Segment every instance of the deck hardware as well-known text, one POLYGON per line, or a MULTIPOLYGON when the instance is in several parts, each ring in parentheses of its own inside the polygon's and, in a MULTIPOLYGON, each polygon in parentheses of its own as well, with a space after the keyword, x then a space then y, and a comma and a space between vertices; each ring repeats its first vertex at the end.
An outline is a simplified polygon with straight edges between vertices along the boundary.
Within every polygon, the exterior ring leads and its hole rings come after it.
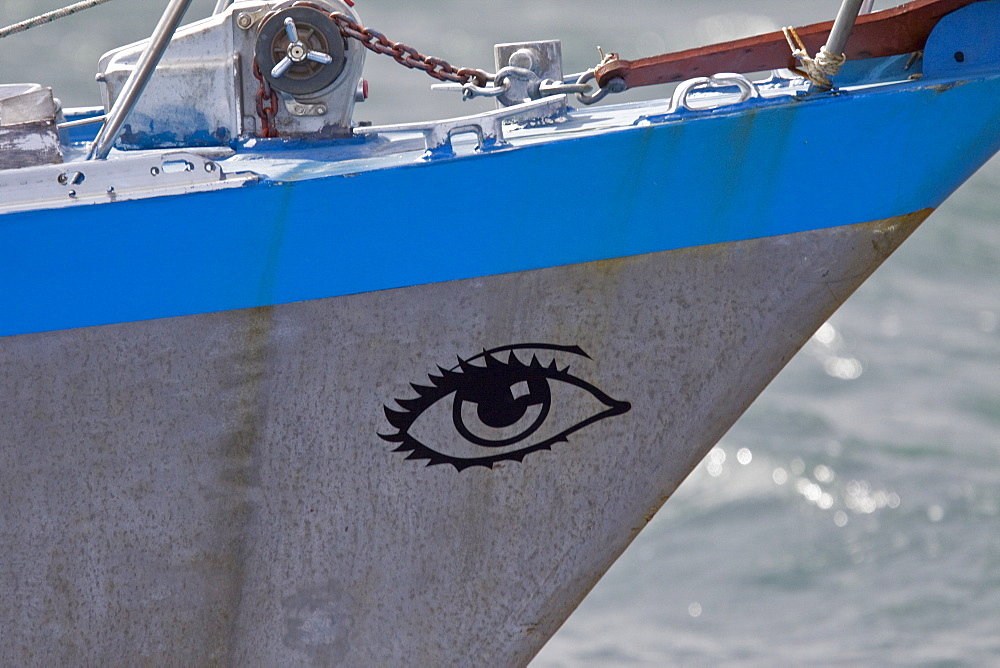
MULTIPOLYGON (((586 105, 591 105, 600 101, 609 94, 624 92, 627 88, 626 82, 621 78, 614 78, 609 81, 594 94, 590 95, 585 92, 577 92, 576 97, 579 102, 586 105)), ((595 70, 588 70, 578 79, 578 84, 584 84, 595 78, 595 70)))
POLYGON ((358 127, 354 129, 355 134, 364 136, 388 133, 418 133, 423 135, 426 150, 424 158, 428 160, 455 156, 451 143, 452 137, 457 134, 470 133, 477 135, 479 151, 490 151, 510 146, 504 139, 502 126, 504 122, 522 122, 552 117, 563 113, 565 106, 565 96, 553 96, 510 107, 504 107, 490 112, 436 121, 383 126, 358 127))
POLYGON ((58 183, 62 185, 79 185, 84 182, 85 176, 83 172, 79 171, 60 173, 57 179, 58 183))
POLYGON ((310 95, 326 88, 335 82, 344 70, 347 61, 345 40, 336 24, 325 13, 310 7, 296 6, 275 13, 264 20, 257 35, 255 58, 264 77, 273 89, 298 96, 310 95))
POLYGON ((0 213, 31 210, 41 205, 58 207, 97 202, 122 201, 144 197, 236 188, 258 179, 257 175, 251 172, 225 172, 216 161, 220 156, 215 153, 212 157, 184 151, 173 151, 161 153, 117 156, 113 159, 78 163, 78 170, 68 171, 65 165, 43 165, 16 170, 0 170, 0 192, 14 192, 13 188, 21 188, 22 197, 0 199, 0 213))
MULTIPOLYGON (((564 82, 561 43, 558 39, 541 41, 498 44, 494 46, 494 59, 497 72, 494 84, 500 86, 505 80, 509 84, 504 92, 496 96, 498 106, 511 106, 545 97, 539 88, 542 81, 564 82)), ((549 93, 562 94, 569 91, 549 93)))
POLYGON ((508 62, 509 66, 536 71, 539 61, 539 56, 538 52, 530 48, 521 48, 514 52, 509 58, 508 62))
POLYGON ((739 98, 734 102, 728 102, 724 104, 739 104, 760 95, 751 81, 742 75, 733 73, 720 73, 709 77, 699 77, 687 80, 678 85, 674 92, 671 103, 672 112, 682 108, 691 111, 699 110, 703 107, 692 106, 689 100, 691 93, 697 90, 707 88, 738 88, 740 92, 739 98))
POLYGON ((801 62, 806 75, 813 83, 818 90, 829 90, 834 86, 831 77, 836 75, 847 59, 845 52, 848 39, 862 9, 863 0, 843 0, 842 4, 827 41, 814 58, 810 56, 801 38, 793 27, 785 27, 783 31, 794 56, 801 62))
POLYGON ((238 27, 243 30, 249 30, 263 18, 272 13, 269 7, 265 6, 264 8, 253 11, 245 11, 239 12, 236 16, 235 22, 238 27))
POLYGON ((308 60, 323 65, 331 64, 334 60, 329 54, 311 49, 299 39, 297 27, 292 17, 288 17, 283 21, 289 41, 285 56, 271 71, 272 77, 279 78, 284 74, 294 65, 308 60))
POLYGON ((164 160, 161 168, 163 173, 172 173, 189 172, 194 171, 195 166, 192 161, 185 159, 176 159, 172 160, 164 160))
POLYGON ((327 106, 323 104, 311 104, 298 102, 293 98, 282 97, 288 112, 294 116, 304 117, 309 116, 322 116, 326 114, 328 110, 327 106))
POLYGON ((106 115, 101 114, 95 116, 79 119, 77 120, 60 123, 57 126, 59 130, 65 130, 77 127, 104 122, 106 119, 106 115))

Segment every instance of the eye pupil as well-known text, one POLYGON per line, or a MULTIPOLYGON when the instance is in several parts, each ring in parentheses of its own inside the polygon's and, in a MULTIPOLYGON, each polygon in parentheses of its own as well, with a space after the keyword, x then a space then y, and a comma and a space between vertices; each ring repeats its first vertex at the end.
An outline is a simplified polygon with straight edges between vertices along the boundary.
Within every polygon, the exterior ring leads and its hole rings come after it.
POLYGON ((474 399, 468 399, 477 403, 477 415, 484 424, 493 428, 503 428, 513 425, 523 417, 530 406, 547 402, 549 395, 547 382, 543 379, 531 379, 530 381, 522 380, 513 384, 499 383, 488 386, 487 391, 483 391, 474 399))
POLYGON ((511 396, 504 397, 500 396, 478 405, 477 412, 479 419, 485 424, 494 428, 501 428, 509 426, 521 419, 527 410, 528 404, 523 401, 524 398, 516 400, 511 396))

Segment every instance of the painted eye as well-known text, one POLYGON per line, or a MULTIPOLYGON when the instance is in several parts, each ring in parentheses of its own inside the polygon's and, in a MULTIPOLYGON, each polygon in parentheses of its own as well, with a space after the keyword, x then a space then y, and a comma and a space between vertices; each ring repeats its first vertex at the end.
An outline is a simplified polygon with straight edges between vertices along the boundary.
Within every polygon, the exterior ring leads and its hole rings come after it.
POLYGON ((473 466, 492 467, 495 463, 506 460, 521 461, 529 453, 550 448, 553 444, 566 441, 569 435, 595 422, 630 410, 631 403, 616 400, 580 378, 570 374, 568 366, 559 369, 558 358, 567 354, 591 359, 580 347, 543 344, 520 344, 490 350, 465 360, 460 358, 457 366, 429 376, 431 385, 411 385, 418 396, 412 399, 396 399, 401 411, 385 407, 385 415, 396 434, 378 434, 384 440, 399 444, 395 451, 409 453, 407 459, 427 460, 427 465, 452 464, 458 471, 473 466), (553 358, 545 365, 535 353, 526 364, 515 353, 521 350, 535 350, 553 358))

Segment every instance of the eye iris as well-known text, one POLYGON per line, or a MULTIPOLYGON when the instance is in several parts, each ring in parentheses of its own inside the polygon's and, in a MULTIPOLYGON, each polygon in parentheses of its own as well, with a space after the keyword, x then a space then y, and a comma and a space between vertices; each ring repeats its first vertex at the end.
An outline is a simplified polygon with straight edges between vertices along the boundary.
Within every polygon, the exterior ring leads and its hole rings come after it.
POLYGON ((540 376, 505 373, 496 367, 483 374, 469 374, 469 378, 475 380, 457 391, 453 410, 454 425, 459 434, 472 443, 486 447, 504 447, 521 441, 536 431, 545 421, 551 405, 551 394, 547 380, 540 376), (486 433, 483 429, 506 430, 506 433, 486 433), (470 409, 466 415, 466 406, 470 409))

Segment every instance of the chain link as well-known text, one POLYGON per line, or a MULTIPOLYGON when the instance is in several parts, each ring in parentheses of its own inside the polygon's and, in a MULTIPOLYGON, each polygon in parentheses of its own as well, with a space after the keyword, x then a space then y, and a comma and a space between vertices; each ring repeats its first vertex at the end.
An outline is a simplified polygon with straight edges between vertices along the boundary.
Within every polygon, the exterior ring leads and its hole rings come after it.
POLYGON ((262 74, 258 64, 255 58, 253 66, 253 74, 261 84, 256 96, 256 110, 261 122, 259 136, 263 138, 275 138, 280 136, 274 121, 278 110, 278 95, 271 87, 262 74))
MULTIPOLYGON (((336 12, 329 15, 344 37, 357 40, 366 48, 376 53, 389 56, 405 67, 423 71, 437 80, 485 87, 495 76, 481 69, 471 68, 456 68, 443 59, 422 54, 409 45, 399 42, 394 42, 378 31, 361 25, 350 16, 341 12, 336 12)), ((279 136, 274 120, 278 110, 278 96, 263 76, 255 59, 253 69, 254 76, 261 83, 256 98, 256 110, 261 122, 260 136, 270 138, 279 136)), ((311 3, 302 2, 295 5, 319 8, 311 3)))
POLYGON ((483 70, 471 68, 455 68, 443 59, 421 54, 416 49, 400 42, 393 42, 379 32, 361 25, 345 13, 338 12, 330 14, 330 18, 336 23, 344 36, 358 41, 366 48, 374 52, 392 57, 403 66, 414 69, 422 70, 435 79, 463 84, 470 83, 483 87, 492 79, 491 75, 483 70))

